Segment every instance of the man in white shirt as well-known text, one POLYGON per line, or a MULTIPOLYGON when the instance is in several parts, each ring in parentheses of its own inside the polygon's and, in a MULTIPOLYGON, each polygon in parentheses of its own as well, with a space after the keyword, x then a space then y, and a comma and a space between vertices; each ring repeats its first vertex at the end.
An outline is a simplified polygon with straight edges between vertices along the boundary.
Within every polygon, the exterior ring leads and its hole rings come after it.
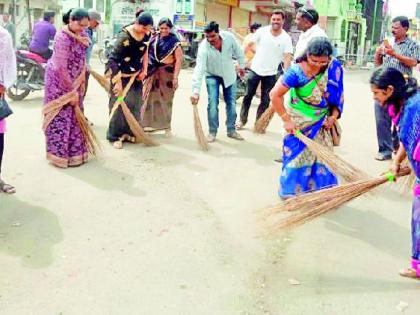
POLYGON ((300 57, 305 53, 308 44, 310 40, 316 37, 322 37, 329 38, 325 32, 318 24, 319 16, 317 11, 313 9, 308 9, 304 7, 298 8, 297 14, 295 20, 298 30, 302 31, 302 32, 296 45, 294 57, 295 60, 300 57))
MULTIPOLYGON (((271 25, 259 28, 255 34, 254 38, 255 48, 255 53, 247 80, 247 92, 244 98, 241 110, 240 121, 237 125, 237 129, 242 129, 247 122, 249 110, 252 100, 256 93, 257 87, 261 81, 261 101, 257 111, 257 120, 264 112, 268 107, 270 102, 269 93, 275 84, 279 66, 283 61, 285 70, 289 67, 292 59, 293 47, 291 37, 283 28, 285 16, 284 11, 274 11, 271 17, 271 25)), ((248 49, 252 50, 253 42, 250 42, 245 50, 245 55, 248 49)))

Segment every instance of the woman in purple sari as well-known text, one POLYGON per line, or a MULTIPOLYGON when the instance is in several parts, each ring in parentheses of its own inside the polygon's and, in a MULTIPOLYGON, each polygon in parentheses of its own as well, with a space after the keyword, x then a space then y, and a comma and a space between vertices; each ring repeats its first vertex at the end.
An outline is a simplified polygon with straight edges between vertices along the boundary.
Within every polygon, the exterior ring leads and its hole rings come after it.
POLYGON ((86 50, 88 41, 83 30, 89 25, 89 14, 85 9, 73 9, 70 14, 69 24, 56 34, 53 54, 47 65, 45 79, 44 118, 43 128, 46 136, 47 159, 55 166, 65 168, 72 166, 78 166, 86 162, 88 158, 88 153, 92 153, 90 129, 86 126, 86 122, 81 112, 83 108, 83 98, 84 90, 86 50))
POLYGON ((370 81, 374 98, 381 106, 388 107, 388 111, 394 123, 397 127, 401 144, 395 157, 391 170, 396 177, 402 162, 407 158, 416 177, 416 182, 414 188, 414 193, 412 211, 411 231, 412 235, 412 254, 411 267, 400 271, 401 276, 420 279, 420 265, 419 261, 420 257, 420 93, 415 79, 411 78, 406 81, 402 73, 395 69, 382 67, 376 70, 373 74, 370 81))
POLYGON ((178 87, 178 78, 181 68, 183 55, 179 40, 176 34, 172 33, 173 24, 169 18, 162 18, 159 23, 159 31, 152 37, 149 47, 149 55, 148 76, 145 82, 143 92, 145 104, 143 105, 141 118, 143 127, 152 131, 159 130, 164 130, 168 138, 171 134, 171 124, 173 100, 175 92, 178 87))

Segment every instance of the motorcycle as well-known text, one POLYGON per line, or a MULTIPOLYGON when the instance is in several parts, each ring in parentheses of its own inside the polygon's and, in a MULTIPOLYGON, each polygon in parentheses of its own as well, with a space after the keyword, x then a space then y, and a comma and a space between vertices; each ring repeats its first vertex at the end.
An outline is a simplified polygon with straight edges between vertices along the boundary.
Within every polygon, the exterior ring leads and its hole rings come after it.
POLYGON ((45 71, 47 60, 40 56, 34 53, 30 52, 26 50, 17 50, 16 54, 17 62, 17 80, 11 87, 6 90, 7 96, 11 99, 15 101, 20 101, 26 98, 31 92, 45 89, 44 88, 44 79, 45 71))
POLYGON ((99 58, 101 63, 106 64, 114 48, 116 38, 107 37, 106 39, 105 37, 102 47, 99 49, 98 54, 99 58))

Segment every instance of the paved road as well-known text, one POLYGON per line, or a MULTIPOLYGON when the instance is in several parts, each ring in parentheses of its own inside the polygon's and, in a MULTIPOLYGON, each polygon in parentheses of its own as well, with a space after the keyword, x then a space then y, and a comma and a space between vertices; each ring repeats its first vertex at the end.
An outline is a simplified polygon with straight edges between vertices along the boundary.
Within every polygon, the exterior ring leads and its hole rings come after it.
MULTIPOLYGON (((22 102, 12 103, 16 114, 9 119, 4 168, 5 177, 18 188, 15 196, 0 196, 0 314, 65 314, 228 315, 282 315, 352 315, 356 314, 379 315, 402 314, 396 307, 402 301, 408 304, 404 314, 420 314, 419 283, 399 278, 397 270, 407 265, 410 252, 410 197, 386 187, 368 199, 359 199, 337 211, 290 232, 285 232, 273 238, 262 237, 262 225, 257 219, 258 210, 278 202, 276 194, 280 165, 272 161, 279 153, 281 138, 281 121, 276 117, 265 136, 256 136, 248 129, 242 133, 247 141, 241 143, 227 138, 223 124, 217 141, 206 154, 197 150, 192 127, 192 112, 188 101, 191 73, 186 71, 181 74, 181 86, 175 98, 173 121, 174 137, 168 140, 162 135, 154 135, 162 146, 155 148, 146 148, 140 145, 127 145, 123 151, 114 150, 104 139, 107 125, 107 98, 98 85, 92 82, 86 101, 86 112, 103 144, 100 157, 79 168, 62 170, 50 166, 45 160, 44 139, 41 129, 42 93, 34 94, 22 102), (301 285, 290 285, 291 278, 301 285)), ((376 150, 372 101, 368 83, 369 72, 348 72, 346 78, 346 107, 343 119, 343 144, 337 153, 374 176, 386 169, 387 164, 372 160, 376 150)), ((205 96, 199 108, 205 123, 205 96)), ((222 105, 221 122, 225 121, 222 105)))

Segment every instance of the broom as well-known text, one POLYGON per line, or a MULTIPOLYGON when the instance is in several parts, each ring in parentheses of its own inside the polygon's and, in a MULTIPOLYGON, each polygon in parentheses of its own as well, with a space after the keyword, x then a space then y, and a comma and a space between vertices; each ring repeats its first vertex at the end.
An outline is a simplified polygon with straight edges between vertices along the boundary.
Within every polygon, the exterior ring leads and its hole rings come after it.
POLYGON ((315 154, 317 158, 321 160, 330 170, 332 172, 344 178, 348 182, 352 182, 361 180, 369 178, 367 174, 359 169, 353 166, 335 154, 334 152, 318 143, 305 136, 299 129, 295 134, 296 137, 306 145, 311 152, 315 154))
MULTIPOLYGON (((291 228, 303 224, 339 207, 348 202, 356 198, 389 181, 395 181, 395 176, 389 172, 374 179, 361 180, 356 182, 330 188, 289 199, 285 205, 281 204, 275 207, 268 209, 269 216, 285 210, 292 211, 296 211, 296 213, 278 221, 272 231, 273 233, 282 228, 291 228)), ((411 171, 407 166, 400 170, 398 176, 404 176, 409 175, 411 171)))
POLYGON ((265 111, 260 117, 257 121, 254 126, 254 133, 260 134, 264 134, 265 133, 267 128, 273 117, 275 112, 273 108, 272 107, 268 107, 265 111))
POLYGON ((200 147, 203 151, 208 151, 209 147, 203 131, 202 126, 200 119, 198 110, 197 105, 193 105, 194 129, 196 138, 198 143, 200 147))
POLYGON ((90 73, 103 88, 109 93, 110 89, 110 81, 106 77, 91 69, 89 71, 90 73))

